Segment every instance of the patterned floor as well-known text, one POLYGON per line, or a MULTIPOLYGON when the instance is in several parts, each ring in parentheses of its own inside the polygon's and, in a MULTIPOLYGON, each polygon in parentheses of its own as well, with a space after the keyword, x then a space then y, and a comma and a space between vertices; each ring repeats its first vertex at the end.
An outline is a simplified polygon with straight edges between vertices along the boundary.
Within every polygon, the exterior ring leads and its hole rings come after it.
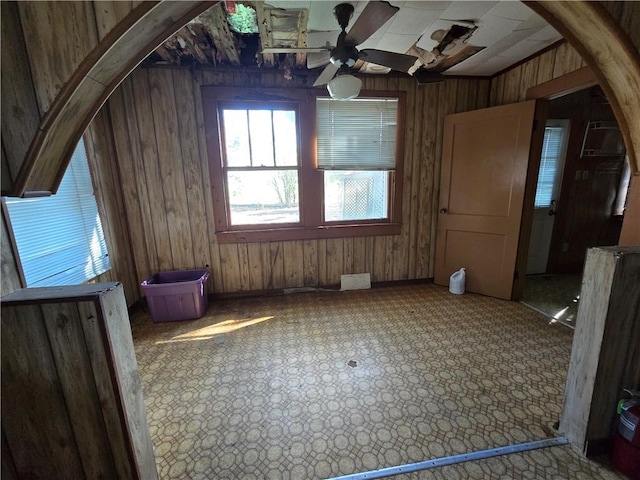
POLYGON ((581 274, 545 274, 541 275, 526 275, 522 302, 540 312, 555 321, 562 323, 570 327, 575 328, 582 278, 581 274))
MULTIPOLYGON (((519 304, 471 294, 453 296, 444 287, 422 285, 349 292, 320 292, 216 302, 200 320, 154 325, 145 312, 132 316, 134 339, 160 478, 221 479, 305 479, 324 478, 549 437, 551 425, 559 419, 573 330, 549 324, 543 316, 519 304)), ((593 463, 579 458, 568 446, 553 448, 470 463, 403 476, 406 478, 620 478, 593 463)))

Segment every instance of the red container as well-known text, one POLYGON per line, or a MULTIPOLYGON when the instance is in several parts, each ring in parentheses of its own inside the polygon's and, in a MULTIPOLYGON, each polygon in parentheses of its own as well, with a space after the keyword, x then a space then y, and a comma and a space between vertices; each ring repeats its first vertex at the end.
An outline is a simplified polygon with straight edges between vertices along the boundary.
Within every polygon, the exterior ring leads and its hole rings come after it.
POLYGON ((141 283, 142 289, 147 301, 152 318, 154 322, 178 321, 201 318, 207 310, 208 300, 206 284, 209 274, 206 269, 198 270, 171 271, 158 273, 141 283))
POLYGON ((612 464, 615 469, 624 474, 633 480, 640 480, 640 447, 636 447, 626 440, 617 432, 614 437, 613 445, 610 459, 612 464))

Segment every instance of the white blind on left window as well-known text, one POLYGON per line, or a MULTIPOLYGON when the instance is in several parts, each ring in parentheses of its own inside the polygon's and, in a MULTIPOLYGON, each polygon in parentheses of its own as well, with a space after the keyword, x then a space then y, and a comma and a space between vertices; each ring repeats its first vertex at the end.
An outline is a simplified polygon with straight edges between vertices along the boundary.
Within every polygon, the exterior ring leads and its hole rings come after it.
POLYGON ((67 285, 79 284, 91 279, 110 269, 110 263, 102 227, 93 190, 84 144, 82 139, 78 144, 57 193, 49 197, 33 198, 4 198, 24 277, 28 287, 67 285))

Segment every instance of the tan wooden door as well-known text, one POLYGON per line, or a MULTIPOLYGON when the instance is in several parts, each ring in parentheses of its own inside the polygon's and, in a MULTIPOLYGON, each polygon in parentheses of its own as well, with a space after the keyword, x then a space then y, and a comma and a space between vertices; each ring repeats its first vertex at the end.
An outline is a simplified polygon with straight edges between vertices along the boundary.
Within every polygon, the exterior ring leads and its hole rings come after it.
POLYGON ((512 294, 525 189, 536 102, 531 101, 450 115, 445 118, 436 250, 435 283, 448 286, 450 274, 462 267, 466 268, 466 290, 503 299, 511 299, 512 294))

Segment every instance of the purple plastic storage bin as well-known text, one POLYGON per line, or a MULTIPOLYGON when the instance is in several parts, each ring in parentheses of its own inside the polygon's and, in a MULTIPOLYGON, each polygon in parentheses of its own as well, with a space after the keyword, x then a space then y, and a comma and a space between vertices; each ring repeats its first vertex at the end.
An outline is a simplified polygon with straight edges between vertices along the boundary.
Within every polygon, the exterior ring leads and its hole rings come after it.
POLYGON ((206 269, 198 270, 171 271, 158 273, 141 283, 153 321, 158 322, 176 321, 201 318, 204 314, 208 305, 208 300, 206 284, 209 274, 206 269))

